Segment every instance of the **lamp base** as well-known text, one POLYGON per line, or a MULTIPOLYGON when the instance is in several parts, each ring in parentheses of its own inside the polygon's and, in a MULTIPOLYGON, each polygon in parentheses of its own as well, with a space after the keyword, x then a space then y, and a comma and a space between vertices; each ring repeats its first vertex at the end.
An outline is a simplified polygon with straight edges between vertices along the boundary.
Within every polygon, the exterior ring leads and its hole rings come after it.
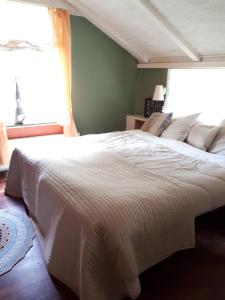
POLYGON ((144 116, 145 117, 149 117, 152 113, 157 112, 162 112, 163 104, 164 106, 164 101, 153 100, 149 98, 145 98, 144 116))

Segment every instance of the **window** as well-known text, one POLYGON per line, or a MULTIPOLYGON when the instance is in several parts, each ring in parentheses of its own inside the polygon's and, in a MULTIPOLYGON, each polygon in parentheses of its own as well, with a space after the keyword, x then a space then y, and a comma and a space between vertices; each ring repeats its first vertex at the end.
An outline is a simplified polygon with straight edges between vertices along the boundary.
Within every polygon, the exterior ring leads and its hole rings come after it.
POLYGON ((225 117, 225 69, 170 69, 168 73, 167 95, 165 103, 164 110, 173 112, 175 117, 198 112, 201 112, 200 120, 208 124, 219 124, 225 117))
POLYGON ((0 30, 0 118, 5 121, 7 125, 12 125, 15 123, 16 99, 16 82, 17 82, 21 101, 21 105, 25 115, 24 124, 48 123, 60 121, 60 117, 64 108, 63 103, 63 95, 61 84, 61 75, 56 51, 53 46, 52 31, 51 22, 48 13, 48 9, 45 7, 9 1, 0 0, 0 28, 5 30, 0 30))

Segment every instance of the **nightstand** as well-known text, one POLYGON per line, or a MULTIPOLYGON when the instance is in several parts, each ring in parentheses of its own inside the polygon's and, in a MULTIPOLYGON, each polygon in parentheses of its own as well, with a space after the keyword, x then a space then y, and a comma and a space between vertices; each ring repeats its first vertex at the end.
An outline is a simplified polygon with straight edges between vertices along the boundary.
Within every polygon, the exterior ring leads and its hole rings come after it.
POLYGON ((140 129, 141 127, 148 118, 145 117, 141 115, 127 115, 126 118, 126 130, 129 130, 140 129))

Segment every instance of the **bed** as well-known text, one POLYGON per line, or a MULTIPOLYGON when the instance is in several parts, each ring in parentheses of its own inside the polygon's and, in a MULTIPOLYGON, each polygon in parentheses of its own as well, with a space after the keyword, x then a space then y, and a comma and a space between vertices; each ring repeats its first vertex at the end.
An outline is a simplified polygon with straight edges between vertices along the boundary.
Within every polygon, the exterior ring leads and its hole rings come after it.
POLYGON ((6 194, 23 198, 28 208, 39 238, 48 271, 76 292, 81 300, 119 300, 127 296, 133 299, 137 298, 141 291, 138 275, 145 270, 179 250, 195 247, 195 217, 225 205, 225 161, 224 156, 207 153, 182 142, 159 138, 141 130, 130 130, 132 131, 117 132, 66 139, 64 143, 53 143, 48 146, 39 147, 35 143, 20 149, 15 149, 11 159, 6 188, 6 194))

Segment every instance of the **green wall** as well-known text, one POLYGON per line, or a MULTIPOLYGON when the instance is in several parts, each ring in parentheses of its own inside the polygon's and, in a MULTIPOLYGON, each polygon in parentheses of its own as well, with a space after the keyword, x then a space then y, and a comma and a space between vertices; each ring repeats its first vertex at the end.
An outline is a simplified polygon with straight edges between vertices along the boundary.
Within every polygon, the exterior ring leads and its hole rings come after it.
POLYGON ((159 84, 160 85, 166 86, 167 82, 167 69, 138 69, 137 71, 138 75, 137 80, 137 90, 135 106, 134 111, 135 109, 135 113, 139 114, 143 114, 144 112, 144 102, 145 98, 149 97, 150 98, 153 96, 155 85, 159 84))
POLYGON ((137 77, 138 73, 136 68, 137 62, 134 58, 102 32, 83 17, 71 16, 72 52, 72 95, 75 120, 78 130, 81 134, 105 132, 124 129, 125 125, 126 115, 134 112, 134 104, 136 100, 137 82, 137 77))

